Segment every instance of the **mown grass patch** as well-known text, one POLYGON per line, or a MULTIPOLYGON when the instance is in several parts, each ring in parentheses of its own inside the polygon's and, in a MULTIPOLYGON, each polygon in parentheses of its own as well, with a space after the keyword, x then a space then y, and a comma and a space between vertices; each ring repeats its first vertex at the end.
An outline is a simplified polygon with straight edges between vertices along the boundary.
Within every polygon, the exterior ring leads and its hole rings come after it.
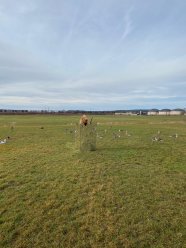
POLYGON ((0 137, 10 136, 9 143, 0 146, 0 247, 101 247, 184 247, 185 241, 185 179, 186 151, 185 147, 186 141, 186 120, 184 116, 176 117, 129 117, 95 116, 93 120, 100 123, 97 127, 97 151, 81 153, 75 148, 75 140, 74 129, 80 117, 73 116, 0 116, 0 137), (152 142, 152 136, 159 132, 163 142, 152 142), (8 123, 17 122, 13 131, 8 123), (178 138, 169 137, 178 132, 178 138))

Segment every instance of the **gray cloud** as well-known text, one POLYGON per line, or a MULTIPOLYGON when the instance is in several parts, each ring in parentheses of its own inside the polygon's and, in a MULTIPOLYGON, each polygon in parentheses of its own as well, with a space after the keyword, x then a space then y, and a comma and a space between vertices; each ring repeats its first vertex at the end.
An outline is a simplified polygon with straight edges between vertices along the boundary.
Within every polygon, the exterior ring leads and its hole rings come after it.
POLYGON ((87 2, 82 0, 78 0, 76 4, 71 0, 67 1, 51 0, 26 1, 19 0, 14 3, 10 0, 0 0, 0 106, 34 107, 46 105, 50 105, 57 109, 63 105, 67 108, 90 108, 90 106, 97 108, 118 108, 140 106, 177 106, 184 107, 185 103, 186 81, 186 37, 183 31, 186 19, 185 14, 186 6, 184 2, 180 0, 176 3, 166 0, 153 2, 145 1, 141 3, 137 1, 124 1, 116 0, 87 2))

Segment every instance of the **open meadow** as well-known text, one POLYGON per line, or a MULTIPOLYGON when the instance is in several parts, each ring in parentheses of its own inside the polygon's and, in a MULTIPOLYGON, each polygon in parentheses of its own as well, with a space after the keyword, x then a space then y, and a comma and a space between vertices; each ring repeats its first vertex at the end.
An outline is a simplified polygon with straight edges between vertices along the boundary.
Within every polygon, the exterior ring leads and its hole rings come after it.
POLYGON ((6 144, 0 144, 0 248, 56 248, 60 247, 79 248, 146 248, 150 247, 165 248, 181 248, 186 247, 186 238, 185 234, 186 216, 186 116, 94 116, 93 121, 97 123, 97 150, 90 152, 79 152, 76 146, 75 137, 76 124, 79 120, 79 116, 41 115, 0 115, 0 140, 9 137, 6 144))

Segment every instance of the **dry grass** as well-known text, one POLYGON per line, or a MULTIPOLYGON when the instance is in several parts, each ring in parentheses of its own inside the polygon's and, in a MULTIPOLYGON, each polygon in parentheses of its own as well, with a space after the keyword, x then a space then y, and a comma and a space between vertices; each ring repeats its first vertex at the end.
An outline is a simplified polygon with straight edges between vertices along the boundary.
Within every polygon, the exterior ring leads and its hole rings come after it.
POLYGON ((93 118, 103 124, 98 126, 97 151, 81 153, 75 149, 74 125, 80 118, 75 116, 68 117, 58 116, 0 116, 0 138, 9 135, 12 139, 5 145, 0 145, 0 246, 4 248, 11 247, 18 248, 66 247, 107 247, 152 247, 183 248, 185 243, 185 175, 186 153, 185 149, 186 139, 186 126, 180 122, 186 122, 185 117, 120 117, 106 116, 93 118), (163 142, 151 142, 151 137, 160 130, 163 142), (7 124, 11 122, 17 122, 13 131, 7 124), (168 136, 177 132, 179 138, 175 139, 168 136), (132 136, 126 135, 126 131, 132 136))

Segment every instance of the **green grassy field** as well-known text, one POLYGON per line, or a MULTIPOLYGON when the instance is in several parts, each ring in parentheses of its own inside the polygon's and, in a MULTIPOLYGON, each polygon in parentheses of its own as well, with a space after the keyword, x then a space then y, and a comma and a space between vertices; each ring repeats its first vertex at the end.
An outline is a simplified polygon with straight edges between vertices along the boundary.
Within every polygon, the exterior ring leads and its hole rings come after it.
POLYGON ((0 116, 0 139, 10 136, 8 143, 0 145, 0 247, 27 248, 43 248, 68 247, 95 248, 136 247, 181 248, 185 247, 186 238, 185 234, 186 170, 186 116, 166 117, 133 116, 129 117, 101 116, 94 116, 94 121, 99 123, 97 127, 97 151, 79 153, 75 145, 74 130, 75 125, 79 120, 79 116, 37 116, 0 116), (153 142, 151 138, 159 132, 162 141, 153 142), (15 122, 15 127, 11 129, 12 122, 15 122), (177 138, 169 137, 177 133, 177 138))

